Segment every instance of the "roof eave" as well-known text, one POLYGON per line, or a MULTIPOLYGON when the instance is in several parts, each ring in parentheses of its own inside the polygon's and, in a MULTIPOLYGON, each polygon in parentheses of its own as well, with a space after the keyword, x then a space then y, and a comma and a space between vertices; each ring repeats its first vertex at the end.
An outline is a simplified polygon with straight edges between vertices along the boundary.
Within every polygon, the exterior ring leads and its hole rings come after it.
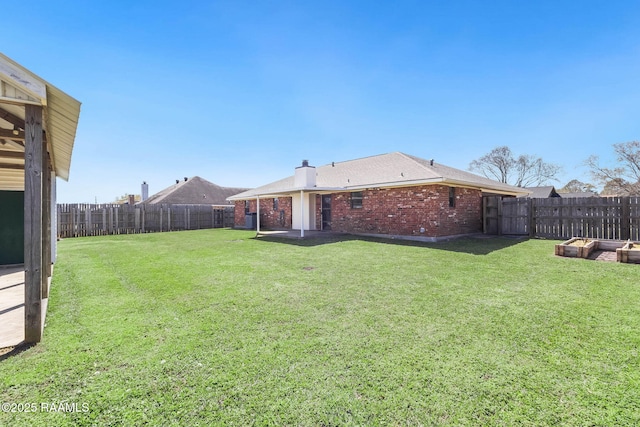
POLYGON ((398 182, 374 183, 363 185, 344 187, 344 191, 354 191, 372 188, 396 188, 409 186, 430 185, 441 183, 453 186, 457 186, 478 189, 484 192, 507 195, 512 195, 527 194, 527 191, 523 190, 518 190, 516 186, 512 189, 502 188, 499 186, 489 186, 462 180, 449 179, 442 177, 425 179, 415 180, 410 180, 398 182))
POLYGON ((11 84, 33 99, 10 99, 5 97, 1 98, 4 103, 11 103, 17 105, 39 105, 43 107, 43 120, 55 175, 68 181, 72 154, 78 123, 81 103, 72 97, 0 52, 0 74, 5 76, 11 84))
POLYGON ((277 197, 290 194, 295 194, 301 191, 306 192, 324 193, 337 192, 357 191, 374 188, 397 188, 410 186, 431 185, 439 183, 470 188, 475 188, 488 193, 507 195, 514 195, 527 194, 527 191, 523 190, 510 189, 484 185, 460 180, 447 179, 442 177, 437 178, 401 181, 373 183, 340 187, 298 187, 290 188, 274 191, 254 192, 245 195, 241 194, 229 197, 225 200, 232 201, 238 201, 251 199, 255 199, 259 197, 277 197))
POLYGON ((518 187, 509 188, 505 188, 500 186, 496 186, 482 185, 482 184, 459 180, 443 179, 443 182, 456 186, 463 186, 471 188, 475 188, 479 189, 484 192, 507 195, 513 195, 515 196, 523 194, 528 194, 528 191, 521 189, 518 187))
POLYGON ((346 191, 346 188, 342 187, 296 187, 292 188, 288 188, 274 191, 252 192, 251 194, 243 194, 243 193, 225 198, 229 201, 238 201, 251 199, 255 199, 258 197, 279 197, 284 195, 295 194, 299 193, 300 191, 307 192, 321 193, 341 191, 346 191))

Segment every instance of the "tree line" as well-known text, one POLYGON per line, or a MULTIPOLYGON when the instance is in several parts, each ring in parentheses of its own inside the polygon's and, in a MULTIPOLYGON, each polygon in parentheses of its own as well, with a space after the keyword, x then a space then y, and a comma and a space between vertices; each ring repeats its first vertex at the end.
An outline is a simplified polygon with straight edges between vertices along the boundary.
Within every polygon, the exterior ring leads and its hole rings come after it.
MULTIPOLYGON (((601 195, 635 196, 640 194, 640 142, 636 141, 613 144, 613 149, 616 155, 616 164, 612 166, 601 165, 599 156, 591 156, 583 162, 588 167, 593 183, 573 179, 557 191, 561 193, 592 192, 596 193, 597 187, 602 187, 601 195)), ((516 156, 507 145, 495 148, 485 155, 471 162, 469 166, 469 170, 479 173, 490 179, 520 187, 531 187, 547 185, 552 181, 558 181, 558 176, 562 171, 562 166, 544 161, 541 157, 525 154, 516 156)))

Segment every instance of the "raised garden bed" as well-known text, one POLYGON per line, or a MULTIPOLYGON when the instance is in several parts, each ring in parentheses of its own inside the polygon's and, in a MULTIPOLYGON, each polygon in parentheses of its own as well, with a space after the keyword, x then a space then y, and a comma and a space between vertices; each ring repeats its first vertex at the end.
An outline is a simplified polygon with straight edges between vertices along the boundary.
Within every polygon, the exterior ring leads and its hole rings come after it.
POLYGON ((633 263, 640 264, 640 243, 629 241, 621 248, 617 248, 616 253, 617 261, 625 263, 633 263))
POLYGON ((575 237, 555 246, 555 254, 561 256, 594 259, 604 259, 613 261, 612 257, 602 257, 597 255, 610 252, 616 254, 615 259, 619 262, 625 262, 640 263, 640 243, 630 241, 612 240, 604 239, 602 240, 575 237))
POLYGON ((598 241, 593 239, 588 239, 575 237, 555 246, 555 254, 561 256, 569 257, 588 258, 591 253, 596 249, 598 241))

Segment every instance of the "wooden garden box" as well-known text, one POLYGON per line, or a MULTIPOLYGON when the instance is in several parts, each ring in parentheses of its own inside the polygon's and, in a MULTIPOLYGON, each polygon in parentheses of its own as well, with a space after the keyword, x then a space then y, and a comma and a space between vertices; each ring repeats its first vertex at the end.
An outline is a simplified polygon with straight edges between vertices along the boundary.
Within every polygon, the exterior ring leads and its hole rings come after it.
POLYGON ((621 248, 617 248, 616 251, 617 261, 625 263, 633 263, 640 264, 640 244, 636 242, 629 241, 621 248))
POLYGON ((597 243, 597 248, 598 250, 609 251, 613 252, 620 248, 624 247, 627 242, 626 241, 618 240, 614 240, 604 239, 602 240, 598 240, 597 243))
POLYGON ((598 244, 597 240, 575 237, 555 246, 555 254, 560 256, 569 257, 588 258, 591 253, 597 248, 598 244))

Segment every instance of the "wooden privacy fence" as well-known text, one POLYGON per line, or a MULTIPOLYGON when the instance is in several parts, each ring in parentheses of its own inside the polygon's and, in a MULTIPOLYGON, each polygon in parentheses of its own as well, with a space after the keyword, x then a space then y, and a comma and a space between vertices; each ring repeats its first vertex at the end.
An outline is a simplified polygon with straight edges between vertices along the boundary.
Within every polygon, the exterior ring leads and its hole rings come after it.
POLYGON ((234 226, 234 207, 216 207, 209 205, 126 205, 104 204, 57 204, 57 233, 59 238, 105 235, 110 234, 127 234, 230 227, 234 226))
POLYGON ((499 210, 500 222, 499 234, 521 234, 536 237, 565 239, 572 237, 583 237, 603 239, 632 240, 636 241, 640 240, 640 197, 590 197, 588 198, 551 198, 537 199, 523 198, 505 198, 501 200, 499 210))

